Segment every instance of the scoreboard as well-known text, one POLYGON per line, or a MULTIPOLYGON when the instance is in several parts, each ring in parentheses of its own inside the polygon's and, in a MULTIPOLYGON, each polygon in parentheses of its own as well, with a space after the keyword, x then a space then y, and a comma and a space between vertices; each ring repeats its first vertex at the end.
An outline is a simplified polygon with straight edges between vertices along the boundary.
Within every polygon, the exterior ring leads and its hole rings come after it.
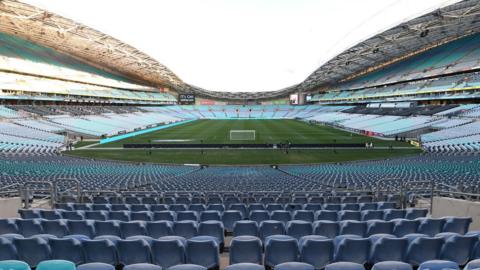
POLYGON ((195 95, 193 94, 179 94, 178 99, 178 103, 181 104, 195 104, 195 95))

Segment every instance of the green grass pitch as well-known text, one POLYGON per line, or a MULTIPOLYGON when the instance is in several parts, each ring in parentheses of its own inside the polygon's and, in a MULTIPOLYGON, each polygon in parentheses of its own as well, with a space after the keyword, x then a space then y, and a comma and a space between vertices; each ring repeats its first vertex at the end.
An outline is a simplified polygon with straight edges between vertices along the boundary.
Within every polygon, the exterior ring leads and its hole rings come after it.
POLYGON ((387 158, 401 155, 414 154, 421 151, 404 142, 387 141, 351 133, 326 126, 311 124, 295 120, 199 120, 193 122, 161 130, 114 142, 98 145, 88 149, 82 149, 69 152, 68 154, 86 157, 144 162, 173 163, 231 164, 281 164, 335 162, 354 160, 387 158), (337 144, 373 142, 378 149, 373 150, 357 149, 324 149, 290 150, 288 154, 280 150, 268 149, 242 150, 223 149, 219 150, 184 150, 156 149, 152 150, 122 149, 123 144, 130 143, 155 143, 156 140, 186 140, 182 143, 242 143, 279 143, 287 141, 294 143, 333 143, 337 144), (230 140, 230 130, 256 130, 256 140, 241 141, 230 140), (387 148, 393 146, 393 151, 387 148))

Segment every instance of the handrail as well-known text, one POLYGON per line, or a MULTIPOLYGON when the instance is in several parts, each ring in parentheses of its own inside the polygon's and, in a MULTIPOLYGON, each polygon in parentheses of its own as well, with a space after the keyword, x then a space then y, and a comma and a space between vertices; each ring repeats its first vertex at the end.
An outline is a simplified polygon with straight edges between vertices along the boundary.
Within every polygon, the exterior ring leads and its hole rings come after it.
POLYGON ((31 181, 23 183, 23 186, 20 186, 20 197, 24 199, 25 205, 24 203, 24 208, 28 209, 30 207, 29 194, 30 196, 29 187, 32 185, 46 185, 50 187, 47 189, 36 189, 33 191, 42 192, 49 192, 50 194, 51 205, 53 206, 55 202, 55 192, 53 184, 51 182, 43 181, 31 181))
MULTIPOLYGON (((405 193, 408 191, 410 190, 408 188, 414 184, 426 184, 430 185, 430 214, 432 214, 433 210, 433 200, 435 189, 436 186, 434 181, 432 180, 428 181, 409 181, 404 183, 403 188, 403 194, 407 194, 405 193)), ((405 204, 405 201, 404 202, 405 204)))
POLYGON ((58 184, 63 182, 66 183, 73 183, 77 191, 76 192, 77 196, 77 200, 79 200, 81 196, 81 190, 80 183, 77 179, 73 178, 57 178, 53 185, 54 195, 55 193, 55 198, 59 198, 58 193, 58 184))
MULTIPOLYGON (((378 201, 380 198, 380 192, 386 190, 380 190, 382 184, 390 182, 394 182, 397 183, 399 179, 400 181, 400 199, 402 202, 402 208, 403 206, 403 196, 402 192, 403 184, 404 184, 401 178, 383 178, 378 181, 377 184, 375 192, 375 196, 378 201)), ((392 189, 386 189, 387 192, 391 190, 392 189)))

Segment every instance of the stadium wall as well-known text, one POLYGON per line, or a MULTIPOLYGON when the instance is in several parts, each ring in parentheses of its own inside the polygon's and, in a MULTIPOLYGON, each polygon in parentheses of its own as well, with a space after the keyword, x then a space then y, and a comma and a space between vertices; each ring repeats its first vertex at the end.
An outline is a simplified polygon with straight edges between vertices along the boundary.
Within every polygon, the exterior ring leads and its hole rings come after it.
POLYGON ((480 202, 469 201, 458 199, 443 197, 434 197, 433 206, 432 217, 437 218, 448 216, 472 217, 473 221, 470 226, 470 230, 480 230, 480 202))

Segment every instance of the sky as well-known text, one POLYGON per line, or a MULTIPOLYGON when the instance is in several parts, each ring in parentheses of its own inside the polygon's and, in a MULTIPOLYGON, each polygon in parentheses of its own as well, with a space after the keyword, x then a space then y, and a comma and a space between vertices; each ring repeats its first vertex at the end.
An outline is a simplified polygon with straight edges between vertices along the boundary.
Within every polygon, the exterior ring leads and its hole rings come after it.
POLYGON ((409 19, 416 17, 441 6, 457 2, 453 0, 134 0, 83 0, 79 1, 53 0, 22 0, 25 2, 64 16, 110 35, 146 53, 168 67, 185 82, 210 90, 223 91, 267 91, 278 90, 301 82, 316 69, 331 58, 359 42, 409 19))

